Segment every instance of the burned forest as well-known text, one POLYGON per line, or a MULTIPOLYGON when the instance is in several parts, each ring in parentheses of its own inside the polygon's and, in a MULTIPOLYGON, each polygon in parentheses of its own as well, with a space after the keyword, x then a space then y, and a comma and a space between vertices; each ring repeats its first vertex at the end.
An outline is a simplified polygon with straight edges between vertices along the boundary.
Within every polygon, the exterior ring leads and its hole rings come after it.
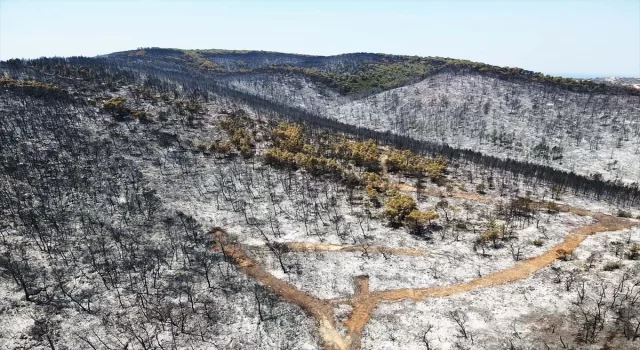
POLYGON ((311 56, 258 51, 192 50, 144 48, 95 57, 12 59, 0 63, 0 349, 428 349, 631 349, 640 347, 640 91, 630 86, 554 77, 528 71, 461 60, 359 53, 333 56, 311 56))

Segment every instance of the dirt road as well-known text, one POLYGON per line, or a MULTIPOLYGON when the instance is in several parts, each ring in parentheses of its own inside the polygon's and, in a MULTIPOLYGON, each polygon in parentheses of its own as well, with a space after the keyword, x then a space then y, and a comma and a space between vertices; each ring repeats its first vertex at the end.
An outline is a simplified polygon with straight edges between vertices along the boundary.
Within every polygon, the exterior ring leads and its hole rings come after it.
POLYGON ((277 246, 285 252, 351 252, 374 253, 379 253, 385 255, 423 256, 429 255, 427 253, 416 249, 394 248, 384 247, 386 246, 364 245, 341 245, 321 243, 285 242, 287 243, 278 243, 277 246))
MULTIPOLYGON (((565 205, 561 205, 559 210, 583 216, 591 216, 598 221, 593 224, 577 228, 569 232, 564 241, 542 255, 519 262, 509 268, 468 282, 452 285, 427 288, 410 288, 369 292, 367 276, 357 276, 355 280, 354 295, 336 300, 322 300, 314 297, 277 278, 251 259, 239 245, 230 241, 226 233, 220 230, 215 231, 216 249, 221 251, 247 275, 284 299, 299 306, 316 320, 323 345, 327 350, 359 350, 361 346, 361 338, 364 328, 369 321, 372 313, 381 303, 397 302, 406 299, 420 301, 428 298, 443 297, 487 287, 502 285, 524 279, 553 263, 555 260, 573 252, 588 236, 600 232, 619 231, 639 224, 629 220, 565 205), (340 330, 336 322, 334 308, 335 304, 347 304, 352 306, 352 313, 344 324, 346 328, 346 334, 340 330)), ((288 243, 284 245, 293 251, 311 252, 316 251, 332 252, 347 251, 364 251, 372 247, 343 246, 309 243, 288 243)), ((413 250, 376 247, 373 251, 413 255, 413 250)), ((415 250, 416 256, 423 253, 415 250)))

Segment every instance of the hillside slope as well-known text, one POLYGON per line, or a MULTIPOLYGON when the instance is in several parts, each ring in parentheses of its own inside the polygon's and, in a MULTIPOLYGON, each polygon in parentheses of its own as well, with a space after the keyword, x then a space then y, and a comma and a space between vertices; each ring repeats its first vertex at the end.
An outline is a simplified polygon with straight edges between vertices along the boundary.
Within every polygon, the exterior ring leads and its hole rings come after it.
POLYGON ((109 55, 112 59, 131 65, 149 65, 165 70, 169 61, 177 69, 205 76, 232 89, 264 98, 284 106, 300 108, 319 116, 378 131, 386 131, 413 138, 481 152, 488 155, 542 164, 566 171, 630 183, 640 183, 640 91, 628 86, 597 84, 590 81, 551 77, 519 69, 498 67, 448 58, 426 58, 371 54, 350 54, 335 56, 308 56, 267 52, 210 50, 192 51, 150 49, 109 55))
MULTIPOLYGON (((509 160, 420 140, 417 123, 422 119, 401 118, 425 107, 449 123, 459 116, 451 105, 467 102, 468 109, 484 108, 484 99, 466 101, 474 86, 496 85, 485 93, 506 106, 488 106, 502 114, 511 108, 516 95, 524 103, 568 101, 565 111, 590 102, 550 90, 544 97, 521 89, 522 84, 476 74, 441 72, 414 84, 364 96, 346 93, 299 73, 273 71, 216 72, 186 64, 180 51, 177 56, 139 62, 137 58, 43 58, 0 62, 0 349, 454 349, 633 348, 640 338, 640 188, 583 176, 528 162, 509 160)), ((601 105, 608 97, 619 106, 631 95, 599 95, 601 105)), ((469 124, 473 115, 457 112, 469 124)))
POLYGON ((635 96, 592 95, 545 88, 537 84, 508 82, 476 74, 448 74, 444 73, 428 78, 424 81, 330 108, 326 115, 354 125, 365 125, 376 130, 392 132, 423 140, 433 140, 459 148, 472 149, 487 154, 549 165, 559 169, 595 176, 603 175, 608 179, 618 179, 628 182, 640 182, 640 98, 635 96))

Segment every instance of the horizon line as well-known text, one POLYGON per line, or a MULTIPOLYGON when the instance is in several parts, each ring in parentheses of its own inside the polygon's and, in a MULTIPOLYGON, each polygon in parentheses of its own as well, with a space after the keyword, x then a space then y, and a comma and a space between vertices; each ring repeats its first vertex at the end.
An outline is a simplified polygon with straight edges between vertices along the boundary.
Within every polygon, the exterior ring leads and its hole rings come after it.
POLYGON ((274 53, 305 56, 328 57, 355 54, 373 54, 394 56, 415 57, 430 58, 428 57, 451 59, 481 63, 498 67, 513 68, 517 68, 547 75, 566 78, 579 79, 617 78, 635 78, 640 79, 640 75, 629 74, 629 75, 590 73, 572 73, 544 72, 531 70, 523 67, 499 65, 462 58, 456 58, 448 56, 430 56, 390 53, 362 51, 347 52, 335 54, 314 54, 291 52, 269 50, 249 49, 230 49, 212 48, 204 49, 200 48, 190 49, 184 49, 172 47, 166 47, 150 46, 148 47, 138 47, 134 49, 129 49, 94 55, 68 55, 70 56, 59 55, 32 57, 14 57, 0 60, 0 63, 13 59, 28 60, 34 60, 46 58, 70 58, 74 57, 99 58, 118 53, 122 53, 132 51, 154 49, 189 51, 203 51, 214 50, 232 52, 251 52, 274 53))

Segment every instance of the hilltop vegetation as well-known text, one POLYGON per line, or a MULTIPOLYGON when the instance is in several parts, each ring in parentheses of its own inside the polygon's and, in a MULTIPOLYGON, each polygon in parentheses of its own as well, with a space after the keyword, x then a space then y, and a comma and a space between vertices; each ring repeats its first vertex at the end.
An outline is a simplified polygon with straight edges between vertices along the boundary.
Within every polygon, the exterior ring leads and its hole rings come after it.
POLYGON ((366 95, 399 87, 414 83, 441 72, 447 72, 451 71, 460 73, 471 72, 510 81, 517 81, 543 84, 574 92, 631 95, 640 95, 640 91, 624 86, 607 85, 591 81, 551 76, 518 68, 502 67, 464 60, 444 58, 434 58, 382 56, 379 62, 362 64, 355 71, 347 72, 324 72, 320 70, 290 66, 274 66, 263 69, 267 71, 280 71, 301 74, 324 83, 334 88, 341 93, 353 95, 366 95))
POLYGON ((148 60, 183 59, 193 64, 194 68, 208 71, 224 73, 281 72, 293 74, 299 74, 327 85, 343 94, 354 95, 365 95, 407 85, 444 71, 465 72, 474 72, 506 80, 539 83, 575 92, 632 95, 640 95, 640 91, 632 87, 597 83, 593 81, 549 76, 519 68, 501 67, 466 60, 436 57, 402 56, 358 53, 333 56, 312 56, 288 54, 273 52, 242 50, 180 50, 149 48, 144 48, 137 51, 112 54, 113 57, 131 57, 148 60))

